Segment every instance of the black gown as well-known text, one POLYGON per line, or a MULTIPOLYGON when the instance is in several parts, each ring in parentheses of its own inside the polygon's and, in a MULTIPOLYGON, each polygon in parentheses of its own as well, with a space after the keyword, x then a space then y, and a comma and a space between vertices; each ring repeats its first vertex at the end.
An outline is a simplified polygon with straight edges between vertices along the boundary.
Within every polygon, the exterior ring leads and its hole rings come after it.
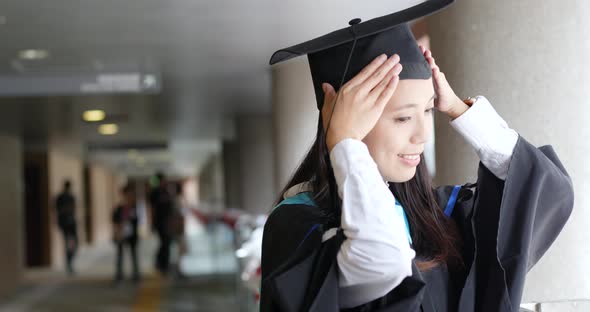
MULTIPOLYGON (((570 178, 551 146, 535 147, 520 136, 513 153, 506 181, 499 179, 480 163, 477 184, 461 186, 451 217, 456 223, 463 240, 462 254, 465 268, 460 271, 450 271, 443 265, 426 272, 420 272, 414 262, 412 275, 383 297, 347 311, 462 311, 519 311, 526 274, 547 250, 561 231, 573 209, 573 190, 570 178)), ((308 204, 292 203, 279 206, 270 215, 264 229, 262 258, 261 311, 339 311, 338 296, 338 273, 336 255, 345 238, 341 231, 322 243, 322 236, 327 229, 317 207, 308 204)), ((454 186, 437 187, 435 194, 440 207, 445 207, 454 186)))

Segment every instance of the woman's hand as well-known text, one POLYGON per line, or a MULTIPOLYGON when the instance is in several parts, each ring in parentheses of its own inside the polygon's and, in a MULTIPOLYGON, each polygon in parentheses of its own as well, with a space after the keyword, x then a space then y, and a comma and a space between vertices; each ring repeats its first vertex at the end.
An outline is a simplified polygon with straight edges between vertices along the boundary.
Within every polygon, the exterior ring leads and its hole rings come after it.
POLYGON ((453 119, 457 118, 467 110, 470 107, 460 99, 451 88, 443 72, 441 72, 432 55, 431 51, 422 46, 419 46, 421 51, 426 59, 432 70, 433 83, 436 95, 435 102, 435 106, 437 110, 446 114, 453 119))
POLYGON ((382 114, 384 108, 391 98, 399 82, 399 74, 402 69, 399 56, 396 54, 388 58, 383 54, 374 60, 352 79, 342 86, 338 95, 330 84, 326 83, 322 85, 325 96, 324 104, 321 112, 324 127, 327 132, 325 137, 329 151, 339 142, 347 138, 362 140, 373 128, 382 114))

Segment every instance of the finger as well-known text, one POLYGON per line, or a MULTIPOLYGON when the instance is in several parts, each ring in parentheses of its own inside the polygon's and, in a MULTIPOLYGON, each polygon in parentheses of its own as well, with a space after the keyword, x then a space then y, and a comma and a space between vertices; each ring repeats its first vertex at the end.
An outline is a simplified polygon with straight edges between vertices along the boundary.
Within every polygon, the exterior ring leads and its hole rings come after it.
POLYGON ((323 83, 322 86, 323 92, 324 90, 324 95, 325 99, 329 99, 328 98, 332 99, 336 93, 335 90, 331 84, 327 83, 323 83))
POLYGON ((434 75, 434 77, 435 87, 438 89, 450 88, 450 86, 446 78, 445 74, 439 71, 434 75))
POLYGON ((440 71, 440 70, 439 66, 434 63, 430 64, 430 65, 433 70, 440 71))
POLYGON ((439 68, 434 59, 432 58, 427 58, 427 61, 431 68, 434 69, 439 69, 439 68))
POLYGON ((420 45, 419 46, 420 50, 422 54, 424 54, 426 50, 426 48, 424 46, 420 45))
POLYGON ((324 107, 332 107, 334 103, 333 103, 336 97, 336 93, 333 87, 328 83, 322 83, 322 88, 324 92, 324 107))
MULTIPOLYGON (((399 75, 402 70, 402 66, 401 64, 397 64, 390 72, 387 77, 383 81, 378 88, 375 88, 370 95, 371 99, 369 99, 375 103, 375 105, 379 105, 378 101, 383 95, 383 94, 387 92, 387 88, 391 87, 391 83, 393 79, 397 76, 397 80, 399 80, 399 75)), ((397 87, 397 84, 394 86, 397 87)), ((386 100, 389 101, 389 99, 386 100)))
POLYGON ((428 62, 432 62, 435 63, 437 62, 433 59, 435 58, 431 56, 433 55, 426 56, 426 52, 424 55, 424 56, 428 62))
POLYGON ((385 78, 373 89, 369 95, 369 100, 375 102, 380 95, 387 87, 391 81, 394 75, 395 76, 399 76, 400 73, 402 69, 402 65, 398 63, 394 68, 392 68, 385 78))
POLYGON ((394 75, 389 82, 387 86, 382 93, 381 93, 376 101, 375 105, 381 110, 383 110, 393 95, 398 85, 399 81, 399 77, 398 75, 394 75))
POLYGON ((349 87, 353 87, 360 84, 373 74, 381 65, 387 61, 387 57, 384 53, 375 59, 368 65, 361 70, 362 71, 358 74, 347 83, 345 85, 349 87))
POLYGON ((322 118, 324 130, 327 131, 328 122, 333 112, 336 98, 337 94, 332 86, 325 82, 322 86, 324 93, 324 104, 321 111, 322 118))
POLYGON ((390 70, 399 63, 400 57, 396 54, 395 54, 389 58, 386 63, 382 64, 378 70, 374 72, 371 76, 362 83, 360 87, 362 92, 368 93, 383 80, 390 70))
MULTIPOLYGON (((372 103, 376 103, 376 101, 383 92, 386 89, 390 82, 393 77, 394 76, 398 74, 399 74, 393 67, 388 73, 379 83, 369 94, 367 98, 367 101, 372 103)), ((401 66, 401 64, 397 64, 396 66, 401 66)))
POLYGON ((322 83, 322 88, 324 92, 324 103, 323 108, 322 110, 326 109, 327 110, 331 110, 334 103, 336 97, 336 93, 333 87, 328 83, 322 83))
POLYGON ((433 65, 436 65, 436 62, 434 58, 432 57, 430 57, 428 58, 433 65))

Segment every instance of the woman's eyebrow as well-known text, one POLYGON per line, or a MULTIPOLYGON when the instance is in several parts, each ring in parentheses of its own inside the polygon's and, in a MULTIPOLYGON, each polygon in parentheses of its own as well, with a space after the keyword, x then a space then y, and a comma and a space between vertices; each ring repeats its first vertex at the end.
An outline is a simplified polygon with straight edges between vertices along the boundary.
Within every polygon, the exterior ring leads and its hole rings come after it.
MULTIPOLYGON (((409 103, 404 105, 403 105, 394 109, 394 111, 396 111, 401 110, 418 106, 417 104, 413 103, 409 103)), ((436 94, 434 94, 428 101, 427 103, 431 102, 436 96, 436 94)))

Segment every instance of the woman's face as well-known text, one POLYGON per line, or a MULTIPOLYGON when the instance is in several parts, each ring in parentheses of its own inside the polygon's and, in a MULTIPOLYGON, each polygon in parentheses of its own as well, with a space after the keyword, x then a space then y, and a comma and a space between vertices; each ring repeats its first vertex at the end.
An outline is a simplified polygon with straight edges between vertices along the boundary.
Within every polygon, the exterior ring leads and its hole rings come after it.
POLYGON ((372 157, 375 161, 383 178, 387 181, 401 183, 409 180, 416 174, 416 168, 420 161, 420 157, 424 150, 425 144, 430 137, 432 131, 434 99, 434 90, 431 79, 409 79, 400 81, 392 98, 385 108, 381 117, 373 129, 363 140, 368 147, 372 157))

